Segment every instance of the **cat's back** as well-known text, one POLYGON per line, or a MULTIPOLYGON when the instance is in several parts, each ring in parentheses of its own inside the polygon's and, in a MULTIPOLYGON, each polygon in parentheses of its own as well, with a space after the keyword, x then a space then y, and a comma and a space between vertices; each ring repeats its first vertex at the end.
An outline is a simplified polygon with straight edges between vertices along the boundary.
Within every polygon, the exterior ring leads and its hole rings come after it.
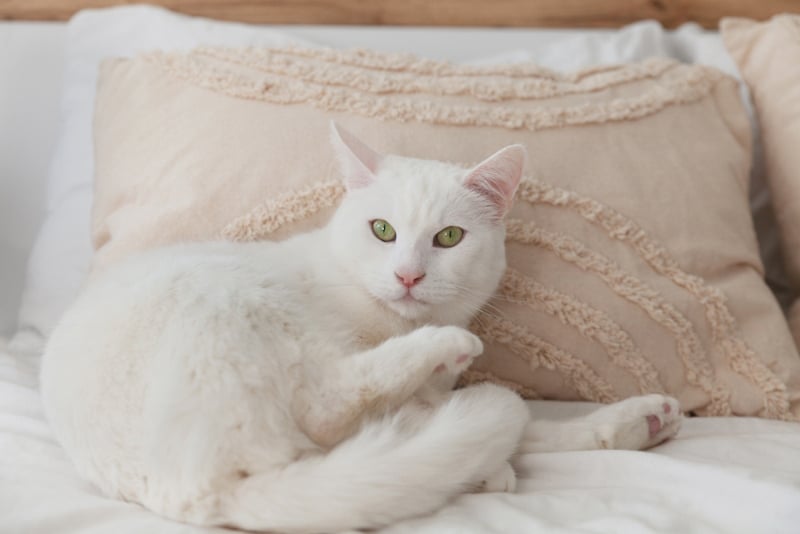
POLYGON ((295 255, 285 251, 293 244, 264 242, 256 243, 209 242, 174 245, 145 252, 127 259, 91 278, 78 302, 114 292, 122 293, 129 292, 144 298, 152 296, 162 301, 189 296, 193 294, 202 294, 210 298, 223 292, 240 294, 276 290, 284 287, 301 285, 306 276, 302 262, 295 261, 295 255))
POLYGON ((166 330, 178 320, 188 323, 199 321, 210 314, 233 319, 237 311, 266 306, 291 288, 301 288, 303 275, 297 266, 287 266, 279 261, 269 262, 269 246, 245 245, 221 242, 217 243, 179 245, 146 252, 119 263, 92 277, 50 337, 48 348, 56 347, 60 340, 80 337, 79 332, 92 334, 90 338, 79 339, 82 346, 105 334, 121 334, 126 332, 134 338, 147 338, 147 328, 166 330))
POLYGON ((294 255, 282 253, 280 247, 273 243, 249 244, 216 242, 178 245, 149 251, 124 261, 91 278, 82 292, 51 334, 45 354, 45 360, 51 359, 52 353, 68 354, 72 364, 101 348, 106 349, 103 358, 108 358, 109 349, 124 352, 126 359, 134 359, 137 351, 170 344, 170 337, 227 328, 239 321, 250 321, 252 327, 260 329, 269 324, 288 324, 274 319, 286 314, 291 314, 302 308, 308 275, 302 263, 293 261, 294 255))
POLYGON ((165 389, 180 389, 191 377, 216 377, 235 369, 280 397, 289 383, 283 372, 292 362, 278 360, 275 355, 288 360, 299 358, 297 316, 305 308, 304 297, 307 272, 301 262, 289 264, 295 256, 272 244, 209 243, 175 246, 147 252, 110 268, 92 279, 50 336, 42 361, 41 386, 45 410, 63 444, 77 456, 88 448, 83 439, 105 442, 110 439, 125 442, 134 455, 140 435, 148 435, 143 415, 163 379, 165 389), (102 421, 106 429, 104 436, 90 436, 93 421, 102 421))

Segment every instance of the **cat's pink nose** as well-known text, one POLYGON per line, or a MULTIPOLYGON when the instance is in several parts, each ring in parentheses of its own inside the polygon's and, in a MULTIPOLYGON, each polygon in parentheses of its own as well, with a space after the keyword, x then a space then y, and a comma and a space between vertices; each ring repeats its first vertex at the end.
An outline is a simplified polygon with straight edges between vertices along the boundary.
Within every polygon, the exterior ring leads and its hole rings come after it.
POLYGON ((410 288, 417 284, 424 278, 425 274, 417 272, 395 272, 396 277, 405 287, 410 288))

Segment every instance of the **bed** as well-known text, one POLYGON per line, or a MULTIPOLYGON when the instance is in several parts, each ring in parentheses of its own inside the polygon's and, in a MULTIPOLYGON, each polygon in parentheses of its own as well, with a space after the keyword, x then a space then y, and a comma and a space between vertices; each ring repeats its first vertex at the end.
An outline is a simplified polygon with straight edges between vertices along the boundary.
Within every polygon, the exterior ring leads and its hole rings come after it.
MULTIPOLYGON (((599 2, 588 11, 576 3, 541 2, 538 9, 515 10, 515 2, 501 2, 495 11, 478 2, 459 10, 456 2, 441 2, 438 8, 391 8, 387 1, 365 8, 352 2, 307 3, 237 2, 229 10, 214 2, 165 2, 168 7, 194 14, 272 25, 260 27, 193 18, 153 6, 127 6, 83 11, 66 23, 82 2, 0 2, 0 15, 17 21, 0 22, 0 166, 0 456, 0 533, 202 532, 206 530, 166 521, 133 504, 110 500, 77 477, 43 417, 37 386, 38 362, 46 336, 83 283, 90 261, 89 217, 91 206, 91 117, 97 66, 103 57, 154 49, 184 49, 204 44, 280 46, 287 43, 400 52, 475 66, 531 60, 549 69, 568 70, 661 56, 713 66, 738 78, 738 71, 717 33, 691 21, 713 28, 722 13, 765 18, 775 12, 799 9, 796 2, 774 1, 754 5, 749 2, 648 2, 627 11, 619 2, 599 2), (321 24, 364 23, 410 26, 303 26, 297 22, 321 24), (461 29, 422 27, 428 25, 473 26, 461 29), (477 26, 522 26, 517 29, 481 28, 477 26)), ((678 437, 647 452, 601 451, 524 454, 514 460, 520 481, 515 494, 474 494, 462 496, 433 516, 405 521, 382 530, 388 533, 761 533, 800 533, 800 425, 754 417, 698 417, 686 419, 678 437)), ((532 400, 528 405, 535 417, 558 419, 592 410, 593 403, 532 400)), ((759 227, 762 256, 769 257, 777 246, 767 213, 759 227)), ((753 184, 749 201, 757 214, 770 204, 763 187, 753 184)))

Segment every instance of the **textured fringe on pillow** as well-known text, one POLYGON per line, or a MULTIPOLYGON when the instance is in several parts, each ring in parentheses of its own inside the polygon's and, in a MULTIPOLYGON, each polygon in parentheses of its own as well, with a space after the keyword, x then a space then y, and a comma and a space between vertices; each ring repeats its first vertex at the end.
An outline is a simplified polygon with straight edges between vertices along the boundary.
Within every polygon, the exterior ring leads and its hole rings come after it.
POLYGON ((540 99, 571 94, 582 94, 598 91, 629 82, 655 78, 677 65, 674 61, 663 58, 655 58, 622 68, 608 69, 589 73, 576 79, 573 75, 565 79, 554 74, 519 77, 509 76, 516 65, 477 75, 473 69, 455 66, 448 66, 452 72, 446 75, 436 72, 407 71, 398 71, 390 74, 380 69, 365 69, 363 65, 352 66, 342 62, 329 63, 318 61, 312 62, 299 60, 283 49, 251 49, 243 51, 239 49, 203 48, 192 52, 199 56, 204 56, 271 75, 277 75, 300 80, 317 85, 342 87, 379 95, 404 94, 422 94, 440 96, 469 96, 482 100, 493 102, 508 100, 540 99))
MULTIPOLYGON (((677 286, 683 288, 703 306, 707 323, 711 330, 714 344, 726 357, 732 369, 758 387, 764 394, 764 407, 762 415, 770 418, 791 419, 790 404, 785 385, 756 356, 750 347, 735 334, 738 330, 734 317, 727 306, 722 292, 706 283, 700 278, 683 271, 665 249, 649 237, 644 230, 634 222, 611 208, 591 199, 581 197, 575 193, 554 187, 539 181, 530 180, 523 183, 517 196, 533 204, 542 203, 558 207, 564 207, 575 211, 588 221, 603 228, 612 238, 628 244, 656 273, 667 278, 677 286)), ((717 383, 713 387, 712 406, 723 410, 722 415, 730 412, 729 400, 731 392, 723 392, 717 383)), ((687 367, 687 379, 698 379, 705 388, 709 386, 706 365, 687 367)))
POLYGON ((548 314, 557 318, 565 325, 572 327, 586 337, 601 345, 614 364, 630 373, 636 380, 640 393, 665 393, 666 389, 659 379, 657 370, 646 358, 625 330, 606 313, 575 298, 543 285, 509 267, 499 287, 499 294, 510 302, 527 305, 533 309, 541 309, 548 314))
MULTIPOLYGON (((246 69, 211 57, 206 48, 204 53, 173 54, 151 53, 145 57, 172 75, 203 88, 238 98, 257 100, 283 105, 304 103, 329 112, 344 112, 384 120, 427 123, 456 126, 485 126, 536 131, 545 129, 643 118, 672 105, 695 102, 708 95, 716 82, 723 76, 718 71, 697 65, 684 65, 666 60, 653 64, 652 70, 622 66, 602 72, 606 79, 601 83, 589 84, 588 91, 597 91, 631 78, 653 76, 661 67, 669 73, 637 96, 622 97, 609 102, 596 102, 558 107, 532 107, 524 110, 519 106, 488 105, 480 102, 455 104, 411 97, 405 94, 381 93, 381 87, 391 83, 366 72, 358 73, 359 84, 368 90, 358 90, 329 83, 313 83, 306 80, 246 69)), ((479 93, 490 99, 523 98, 540 98, 586 91, 579 80, 573 88, 567 85, 546 87, 535 84, 507 87, 507 80, 470 87, 471 82, 463 77, 442 81, 445 94, 479 93)), ((416 90, 421 91, 425 84, 422 80, 416 90)), ((432 98, 438 95, 423 93, 432 98)))

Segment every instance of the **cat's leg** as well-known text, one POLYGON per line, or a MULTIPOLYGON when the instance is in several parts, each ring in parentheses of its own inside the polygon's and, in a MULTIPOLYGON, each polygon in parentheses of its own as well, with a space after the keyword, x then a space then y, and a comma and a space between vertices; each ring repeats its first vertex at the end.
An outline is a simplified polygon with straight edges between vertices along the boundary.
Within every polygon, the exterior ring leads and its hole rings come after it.
POLYGON ((431 421, 442 417, 442 411, 450 414, 461 413, 450 432, 455 437, 456 427, 460 427, 458 433, 468 429, 472 432, 471 438, 483 440, 480 449, 473 452, 474 460, 483 456, 483 464, 470 481, 467 490, 481 492, 514 492, 516 487, 516 475, 509 461, 510 453, 503 454, 493 447, 503 444, 507 451, 516 452, 521 436, 529 419, 529 414, 524 401, 517 394, 506 388, 492 384, 484 383, 445 393, 434 407, 423 407, 416 403, 406 403, 392 416, 397 429, 402 429, 403 435, 411 437, 422 432, 431 421))
POLYGON ((374 348, 332 362, 320 371, 321 380, 315 381, 314 385, 299 391, 295 412, 304 431, 317 443, 325 447, 334 445, 352 433, 366 414, 378 414, 396 409, 407 401, 436 373, 444 372, 455 375, 467 368, 482 351, 482 343, 478 337, 464 329, 452 326, 436 327, 427 325, 406 335, 392 338, 374 348))
POLYGON ((644 396, 634 397, 603 407, 585 416, 562 421, 533 420, 528 423, 520 448, 520 452, 550 452, 580 450, 613 449, 640 450, 655 446, 675 435, 679 429, 682 418, 677 400, 663 395, 654 394, 644 396))

